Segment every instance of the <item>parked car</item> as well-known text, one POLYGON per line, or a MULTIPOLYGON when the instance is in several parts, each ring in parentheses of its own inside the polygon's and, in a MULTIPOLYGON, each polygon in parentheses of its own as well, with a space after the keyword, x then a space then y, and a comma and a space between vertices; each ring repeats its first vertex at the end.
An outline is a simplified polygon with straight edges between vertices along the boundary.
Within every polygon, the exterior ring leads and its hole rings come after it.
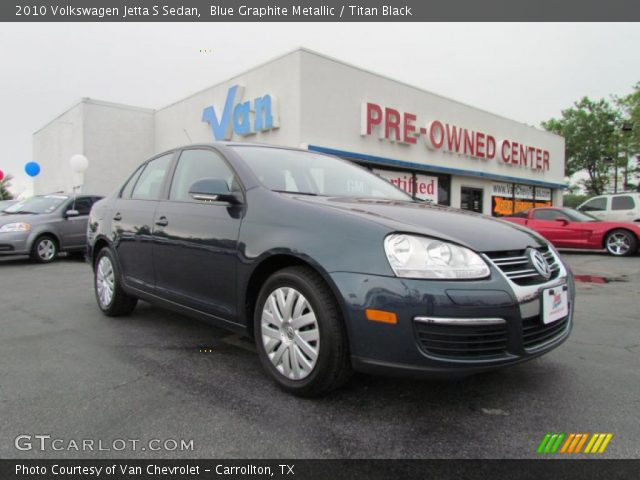
POLYGON ((1 201, 0 202, 0 214, 2 214, 2 210, 17 202, 17 200, 3 200, 1 201))
POLYGON ((246 144, 220 143, 185 147, 163 153, 143 163, 117 191, 92 207, 88 237, 98 307, 108 316, 130 314, 140 299, 253 336, 264 368, 286 391, 305 396, 319 395, 344 383, 353 369, 365 372, 416 376, 455 375, 479 372, 525 361, 550 351, 568 338, 572 323, 574 296, 573 277, 555 250, 540 236, 527 229, 471 213, 417 202, 393 185, 360 167, 339 158, 300 150, 246 144))
POLYGON ((29 255, 34 262, 47 263, 53 261, 59 252, 82 253, 86 250, 86 234, 88 217, 92 204, 103 197, 91 195, 53 194, 35 196, 26 200, 17 202, 4 209, 0 218, 0 255, 29 255))
POLYGON ((640 223, 601 221, 591 215, 568 208, 546 207, 531 209, 502 219, 528 227, 537 232, 547 239, 557 248, 570 248, 600 250, 604 249, 612 255, 617 256, 634 255, 638 250, 640 231, 640 223))
POLYGON ((588 214, 601 220, 610 221, 615 221, 640 222, 640 193, 619 193, 621 194, 603 195, 594 197, 584 202, 577 207, 577 210, 588 214))

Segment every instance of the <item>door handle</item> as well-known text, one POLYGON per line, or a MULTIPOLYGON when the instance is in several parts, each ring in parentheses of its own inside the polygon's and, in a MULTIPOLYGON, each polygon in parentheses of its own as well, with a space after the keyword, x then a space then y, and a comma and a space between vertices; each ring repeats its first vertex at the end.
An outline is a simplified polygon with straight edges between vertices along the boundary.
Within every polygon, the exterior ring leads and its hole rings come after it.
POLYGON ((120 221, 122 218, 121 214, 119 212, 114 215, 113 220, 118 221, 120 221))
POLYGON ((162 215, 155 223, 155 225, 162 227, 166 227, 169 223, 167 218, 163 216, 162 215))

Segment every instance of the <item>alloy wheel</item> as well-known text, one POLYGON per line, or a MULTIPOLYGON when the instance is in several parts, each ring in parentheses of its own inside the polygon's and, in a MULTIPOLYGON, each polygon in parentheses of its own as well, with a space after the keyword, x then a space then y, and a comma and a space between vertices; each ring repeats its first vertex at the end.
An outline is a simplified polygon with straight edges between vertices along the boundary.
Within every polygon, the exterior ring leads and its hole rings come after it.
POLYGON ((115 286, 115 276, 113 266, 110 259, 106 256, 104 256, 99 260, 96 272, 96 287, 99 301, 101 306, 105 308, 111 304, 113 298, 115 286))
POLYGON ((261 332, 263 344, 267 355, 273 366, 285 377, 292 380, 301 380, 309 376, 317 363, 320 345, 319 327, 316 316, 309 302, 298 290, 288 287, 282 287, 273 291, 268 297, 263 308, 261 319, 261 332))
POLYGON ((608 251, 614 255, 624 255, 628 252, 631 247, 631 243, 629 238, 627 234, 621 233, 612 233, 607 239, 606 245, 608 251))

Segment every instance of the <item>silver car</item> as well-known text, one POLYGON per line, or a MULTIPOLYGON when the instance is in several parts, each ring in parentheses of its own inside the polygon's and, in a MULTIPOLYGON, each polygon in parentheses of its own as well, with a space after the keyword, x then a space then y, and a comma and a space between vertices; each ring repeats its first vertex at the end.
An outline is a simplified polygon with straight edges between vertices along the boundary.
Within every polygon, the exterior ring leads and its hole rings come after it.
POLYGON ((102 197, 90 195, 52 194, 36 196, 13 204, 0 212, 0 255, 30 255, 32 260, 41 263, 47 263, 53 261, 61 251, 72 253, 84 253, 86 246, 86 236, 88 217, 92 205, 102 197))

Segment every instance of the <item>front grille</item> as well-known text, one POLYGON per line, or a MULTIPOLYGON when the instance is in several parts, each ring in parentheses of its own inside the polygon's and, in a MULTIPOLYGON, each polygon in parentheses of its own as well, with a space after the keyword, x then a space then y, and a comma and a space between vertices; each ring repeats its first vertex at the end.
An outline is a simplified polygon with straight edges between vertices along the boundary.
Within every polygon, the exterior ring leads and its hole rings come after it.
POLYGON ((556 338, 561 336, 566 330, 569 318, 568 316, 549 324, 544 324, 540 315, 526 319, 524 319, 522 324, 523 330, 523 345, 525 349, 533 349, 556 338))
POLYGON ((507 336, 506 325, 490 325, 466 326, 427 324, 415 321, 416 332, 420 346, 427 354, 454 359, 485 359, 505 357, 507 345, 507 336))
POLYGON ((547 247, 543 247, 538 249, 545 259, 551 270, 551 277, 547 279, 540 275, 534 267, 528 255, 526 250, 519 250, 486 253, 491 260, 510 280, 519 285, 533 285, 543 283, 558 277, 560 267, 552 251, 547 247))

